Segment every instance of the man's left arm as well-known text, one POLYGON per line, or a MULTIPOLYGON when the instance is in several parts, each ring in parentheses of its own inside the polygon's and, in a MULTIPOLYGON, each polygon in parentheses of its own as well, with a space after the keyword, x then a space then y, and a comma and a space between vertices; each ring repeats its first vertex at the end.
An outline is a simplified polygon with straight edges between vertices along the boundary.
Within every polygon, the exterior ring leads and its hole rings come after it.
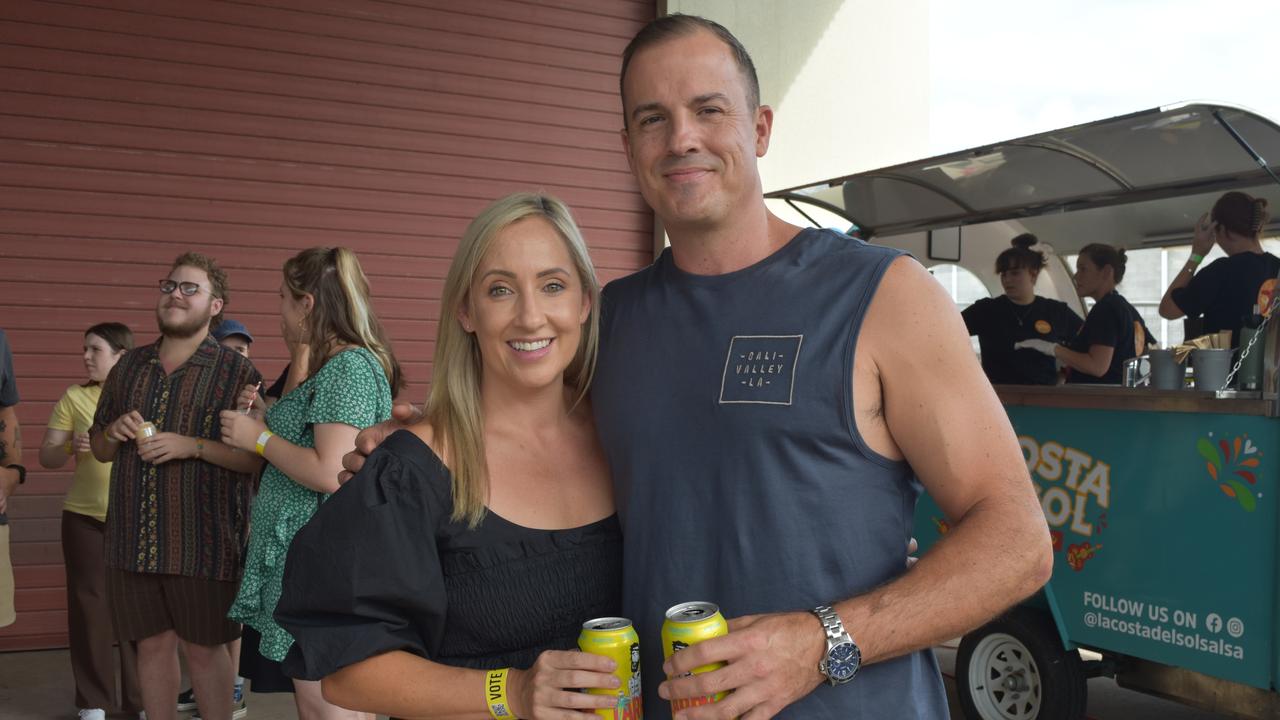
POLYGON ((21 476, 18 470, 6 467, 11 464, 21 464, 22 455, 20 430, 15 405, 0 407, 0 513, 7 512, 7 501, 17 489, 21 476))
MULTIPOLYGON (((875 374, 882 395, 877 413, 857 412, 859 430, 870 441, 875 424, 909 463, 953 528, 906 573, 873 591, 832 603, 861 652, 863 665, 883 661, 955 638, 980 625, 1044 585, 1053 569, 1048 529, 1014 433, 1003 408, 972 353, 964 325, 943 288, 914 260, 900 258, 889 267, 862 326, 856 362, 875 374)), ((684 718, 768 718, 826 681, 817 668, 826 650, 825 634, 815 614, 802 611, 731 619, 729 635, 683 649, 666 664, 669 674, 680 674, 708 662, 728 661, 724 669, 664 683, 661 695, 689 697, 735 689, 724 701, 680 713, 684 718)))

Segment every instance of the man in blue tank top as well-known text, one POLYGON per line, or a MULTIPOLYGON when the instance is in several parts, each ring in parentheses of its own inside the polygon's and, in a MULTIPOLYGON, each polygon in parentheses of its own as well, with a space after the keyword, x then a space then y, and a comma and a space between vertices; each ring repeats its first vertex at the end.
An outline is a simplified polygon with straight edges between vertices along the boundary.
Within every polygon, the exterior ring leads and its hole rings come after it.
MULTIPOLYGON (((1053 566, 1048 532, 1012 427, 971 350, 965 325, 941 286, 913 258, 827 230, 800 230, 768 212, 756 161, 768 148, 774 112, 760 103, 758 82, 748 52, 725 28, 701 18, 676 15, 655 20, 640 31, 624 52, 621 80, 624 114, 623 145, 643 195, 663 224, 672 244, 651 267, 608 285, 602 302, 601 349, 592 395, 599 434, 610 464, 624 535, 624 612, 640 631, 646 720, 668 720, 674 704, 689 719, 751 717, 945 719, 947 704, 932 646, 975 628, 1045 584, 1053 566), (714 601, 729 619, 730 634, 687 647, 664 664, 660 630, 666 608, 691 599, 714 601), (904 569, 915 504, 923 488, 941 506, 953 528, 910 571, 904 569), (680 678, 697 666, 724 661, 724 669, 680 678), (719 704, 699 704, 699 697, 732 689, 719 704)), ((343 465, 353 472, 394 424, 364 430, 343 465)))
POLYGON ((948 710, 932 646, 978 626, 1043 585, 1053 567, 1048 532, 1011 425, 971 351, 963 322, 940 285, 912 258, 829 231, 800 230, 768 212, 756 161, 768 148, 774 113, 761 103, 750 55, 725 28, 701 18, 671 15, 642 28, 624 53, 621 80, 626 155, 644 196, 663 224, 672 244, 652 266, 605 288, 599 365, 592 393, 599 434, 611 465, 624 532, 624 613, 641 628, 647 718, 669 718, 672 700, 687 718, 946 718, 948 710), (690 599, 716 601, 730 620, 730 634, 683 649, 664 665, 659 632, 665 608, 690 599), (954 529, 909 571, 903 570, 915 503, 923 486, 946 513, 954 529), (657 683, 718 660, 729 664, 714 672, 657 683), (733 689, 721 703, 699 706, 697 697, 733 689))

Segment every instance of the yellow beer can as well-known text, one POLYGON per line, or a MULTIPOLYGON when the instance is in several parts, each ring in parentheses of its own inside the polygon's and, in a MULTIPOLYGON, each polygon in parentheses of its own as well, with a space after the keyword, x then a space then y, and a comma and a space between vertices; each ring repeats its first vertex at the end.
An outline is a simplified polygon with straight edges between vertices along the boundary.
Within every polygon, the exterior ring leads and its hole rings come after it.
POLYGON ((617 663, 614 674, 620 681, 619 688, 596 688, 584 689, 587 693, 603 695, 615 695, 617 701, 614 708, 594 710, 599 716, 613 720, 643 720, 639 642, 638 635, 631 621, 625 618, 613 617, 604 617, 590 620, 584 623, 577 643, 582 651, 611 658, 617 663))
MULTIPOLYGON (((669 659, 675 652, 707 639, 726 635, 728 631, 727 623, 715 603, 696 601, 678 604, 667 610, 661 634, 665 659, 669 659)), ((727 691, 712 695, 674 700, 671 704, 673 714, 681 709, 718 702, 728 696, 727 691)), ((722 661, 697 667, 690 674, 699 674, 713 671, 726 666, 722 661)))

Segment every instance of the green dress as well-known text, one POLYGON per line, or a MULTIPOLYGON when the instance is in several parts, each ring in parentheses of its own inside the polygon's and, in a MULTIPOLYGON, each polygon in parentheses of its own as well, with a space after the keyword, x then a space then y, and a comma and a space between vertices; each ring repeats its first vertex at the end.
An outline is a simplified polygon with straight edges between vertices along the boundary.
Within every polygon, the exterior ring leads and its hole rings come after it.
MULTIPOLYGON (((286 555, 293 537, 328 496, 296 483, 275 466, 268 463, 263 473, 259 492, 253 503, 249 544, 239 591, 228 615, 232 620, 249 625, 261 634, 260 653, 277 662, 283 659, 294 639, 274 621, 273 614, 280 596, 286 555)), ((364 428, 390 418, 392 399, 388 380, 376 357, 365 348, 353 348, 333 355, 319 371, 273 405, 266 414, 266 425, 279 437, 301 447, 314 448, 314 424, 338 423, 364 428)))

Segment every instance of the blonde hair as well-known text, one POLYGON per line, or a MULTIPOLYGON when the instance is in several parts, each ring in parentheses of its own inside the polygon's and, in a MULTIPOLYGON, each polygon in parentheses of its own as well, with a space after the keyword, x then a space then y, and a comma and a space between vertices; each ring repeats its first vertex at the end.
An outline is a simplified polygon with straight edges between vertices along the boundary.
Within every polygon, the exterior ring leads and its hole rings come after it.
POLYGON ((333 248, 315 247, 303 251, 287 261, 283 267, 284 284, 294 298, 299 299, 305 294, 311 294, 315 303, 303 322, 310 349, 309 377, 318 372, 336 346, 344 344, 364 347, 376 356, 383 369, 394 397, 403 386, 404 380, 385 333, 370 303, 368 281, 354 252, 344 247, 333 248))
POLYGON ((433 363, 434 372, 425 415, 448 458, 452 477, 453 519, 475 527, 483 517, 488 495, 488 486, 480 392, 482 360, 476 337, 463 329, 458 316, 482 262, 500 232, 512 224, 531 217, 543 218, 556 230, 568 250, 591 307, 574 357, 564 372, 565 383, 574 390, 574 406, 586 396, 595 369, 598 347, 600 290, 586 244, 566 205, 556 198, 540 193, 517 193, 495 200, 470 223, 460 242, 449 269, 442 294, 439 325, 433 363))

